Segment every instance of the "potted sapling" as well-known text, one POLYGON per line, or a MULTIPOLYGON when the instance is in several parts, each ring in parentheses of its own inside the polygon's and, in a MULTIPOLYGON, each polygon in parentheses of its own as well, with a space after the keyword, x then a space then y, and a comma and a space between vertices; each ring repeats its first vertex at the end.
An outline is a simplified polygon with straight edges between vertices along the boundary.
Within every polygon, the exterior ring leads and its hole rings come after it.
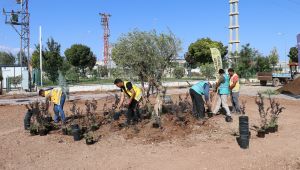
POLYGON ((29 131, 30 129, 30 133, 32 136, 37 135, 38 135, 38 128, 36 124, 32 123, 30 126, 29 131))
POLYGON ((281 106, 280 107, 280 103, 274 99, 271 98, 269 94, 269 98, 270 106, 267 110, 268 110, 269 113, 270 111, 270 120, 268 124, 268 129, 270 133, 274 133, 274 132, 278 131, 278 122, 279 114, 282 113, 285 108, 281 106))
POLYGON ((269 132, 265 129, 267 129, 267 113, 264 108, 264 98, 261 93, 258 93, 255 99, 256 105, 257 103, 260 119, 260 126, 257 131, 257 137, 262 138, 266 137, 264 136, 269 132))
POLYGON ((87 132, 89 133, 85 133, 84 136, 87 146, 88 145, 94 144, 95 142, 92 132, 87 132))

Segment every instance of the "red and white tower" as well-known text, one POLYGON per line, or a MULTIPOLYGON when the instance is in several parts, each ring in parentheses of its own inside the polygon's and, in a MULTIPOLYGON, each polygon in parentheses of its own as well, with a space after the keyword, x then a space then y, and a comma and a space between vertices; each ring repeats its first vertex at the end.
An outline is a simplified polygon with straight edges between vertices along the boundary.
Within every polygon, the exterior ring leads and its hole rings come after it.
POLYGON ((103 47, 104 51, 103 50, 104 64, 107 65, 108 65, 108 61, 110 60, 109 49, 109 39, 110 33, 109 24, 109 20, 111 16, 110 14, 102 13, 100 13, 101 19, 101 24, 103 28, 104 33, 103 38, 104 36, 104 49, 103 47))

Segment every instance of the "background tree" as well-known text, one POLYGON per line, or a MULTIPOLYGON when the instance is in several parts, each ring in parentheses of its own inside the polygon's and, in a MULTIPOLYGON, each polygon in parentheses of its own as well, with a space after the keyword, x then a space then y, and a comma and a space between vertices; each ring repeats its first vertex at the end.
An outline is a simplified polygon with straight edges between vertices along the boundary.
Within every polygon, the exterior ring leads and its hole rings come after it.
POLYGON ((273 49, 270 54, 269 57, 269 61, 272 66, 272 67, 274 71, 274 67, 278 64, 279 60, 279 55, 276 48, 273 48, 273 49))
POLYGON ((270 59, 267 57, 265 57, 260 54, 257 56, 256 56, 255 60, 255 64, 254 66, 255 72, 268 72, 272 71, 271 66, 270 68, 271 63, 270 65, 270 59))
POLYGON ((15 89, 17 86, 17 85, 21 84, 22 80, 22 77, 20 76, 16 76, 14 77, 10 77, 12 85, 14 85, 15 89))
POLYGON ((178 57, 178 53, 181 49, 181 44, 180 40, 176 38, 174 34, 170 32, 168 34, 162 33, 158 34, 155 30, 149 32, 136 30, 120 37, 114 47, 112 51, 112 58, 116 64, 126 70, 129 70, 134 73, 134 75, 138 76, 142 83, 147 80, 149 77, 153 78, 157 81, 160 81, 164 72, 166 68, 171 66, 172 61, 178 57))
POLYGON ((61 68, 63 63, 63 59, 60 54, 61 46, 58 42, 55 42, 53 38, 49 38, 47 42, 47 47, 45 50, 43 58, 44 58, 43 63, 43 70, 45 71, 46 75, 50 81, 55 82, 58 80, 58 72, 61 68))
POLYGON ((288 56, 290 58, 290 62, 298 62, 298 48, 297 47, 294 47, 290 48, 290 50, 288 56))
POLYGON ((78 72, 74 66, 70 66, 72 67, 66 71, 65 76, 66 80, 70 82, 79 82, 79 76, 78 72))
POLYGON ((185 55, 185 57, 186 61, 194 67, 199 63, 202 64, 210 63, 214 62, 212 60, 210 48, 218 48, 221 54, 222 59, 225 57, 228 52, 227 49, 228 48, 221 43, 223 42, 220 42, 214 41, 209 38, 202 38, 191 44, 190 45, 188 49, 188 51, 185 55))
MULTIPOLYGON (((22 59, 22 66, 28 66, 28 58, 27 53, 26 55, 24 51, 21 51, 22 59)), ((19 51, 16 56, 17 60, 17 63, 20 64, 20 51, 19 51)))
POLYGON ((108 76, 108 74, 109 70, 108 70, 107 66, 98 66, 98 72, 100 76, 100 77, 104 77, 108 76))
POLYGON ((215 71, 216 71, 214 66, 215 65, 211 64, 206 63, 206 64, 201 65, 200 70, 201 68, 201 75, 208 79, 208 80, 214 78, 215 76, 215 71))
POLYGON ((3 65, 14 65, 15 63, 15 56, 14 58, 13 54, 5 52, 0 52, 0 64, 3 65))
POLYGON ((86 70, 87 68, 91 69, 95 66, 96 62, 96 58, 92 51, 91 51, 89 47, 81 44, 75 44, 70 47, 71 48, 66 49, 65 54, 66 57, 70 64, 79 69, 81 73, 82 76, 86 76, 86 70))
POLYGON ((258 72, 270 72, 271 70, 270 58, 269 57, 265 57, 257 50, 251 47, 250 44, 245 44, 247 45, 243 45, 239 55, 240 56, 237 60, 237 64, 235 67, 235 71, 239 74, 241 78, 245 78, 247 79, 253 76, 258 72))
POLYGON ((183 77, 184 77, 185 73, 185 69, 183 67, 179 67, 179 66, 175 68, 174 67, 173 74, 175 77, 175 78, 180 79, 183 77))

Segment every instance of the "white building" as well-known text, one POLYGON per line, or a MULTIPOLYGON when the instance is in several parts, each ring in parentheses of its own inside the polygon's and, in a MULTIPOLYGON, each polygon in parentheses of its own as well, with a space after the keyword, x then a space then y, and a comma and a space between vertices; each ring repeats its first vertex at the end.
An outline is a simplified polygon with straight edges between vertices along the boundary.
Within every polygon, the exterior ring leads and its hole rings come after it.
POLYGON ((22 76, 22 80, 21 84, 17 85, 17 88, 22 88, 24 90, 29 90, 29 73, 27 67, 13 66, 1 66, 1 69, 3 78, 2 85, 3 83, 3 88, 6 89, 7 82, 7 78, 12 77, 22 76))

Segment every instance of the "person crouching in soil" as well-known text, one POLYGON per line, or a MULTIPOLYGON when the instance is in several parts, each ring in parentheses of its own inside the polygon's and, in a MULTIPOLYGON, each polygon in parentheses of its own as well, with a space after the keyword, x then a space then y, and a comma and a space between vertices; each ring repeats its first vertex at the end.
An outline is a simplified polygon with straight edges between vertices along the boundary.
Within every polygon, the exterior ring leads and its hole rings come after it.
POLYGON ((141 102, 142 94, 142 89, 128 81, 123 81, 120 79, 115 79, 114 84, 121 89, 121 98, 119 103, 117 107, 118 107, 119 110, 123 106, 125 99, 125 95, 128 96, 129 99, 127 105, 128 103, 128 109, 126 114, 127 118, 127 120, 124 125, 128 125, 136 123, 140 117, 138 110, 139 104, 140 100, 141 102))
POLYGON ((204 96, 206 104, 207 104, 209 112, 210 110, 209 93, 209 82, 205 81, 201 81, 191 87, 190 90, 189 90, 193 105, 193 111, 192 109, 193 115, 193 116, 197 118, 198 120, 203 121, 205 117, 205 111, 204 102, 202 96, 204 96))
MULTIPOLYGON (((62 124, 65 124, 66 118, 65 119, 65 114, 63 109, 66 97, 67 96, 63 93, 61 88, 52 88, 47 90, 41 89, 39 92, 39 96, 46 97, 46 109, 48 109, 48 103, 49 101, 53 103, 54 103, 54 105, 53 109, 55 114, 54 118, 54 122, 56 123, 60 122, 59 121, 60 118, 62 120, 62 124)), ((25 115, 24 122, 24 126, 25 130, 29 130, 30 126, 31 118, 33 114, 33 112, 29 110, 28 110, 26 114, 25 115)))
POLYGON ((58 123, 60 119, 64 125, 66 121, 64 110, 63 110, 66 97, 66 95, 62 90, 61 88, 52 88, 54 89, 45 90, 41 89, 39 92, 39 95, 46 98, 46 103, 49 101, 53 103, 54 105, 53 109, 55 114, 54 117, 54 122, 57 123, 58 123))

